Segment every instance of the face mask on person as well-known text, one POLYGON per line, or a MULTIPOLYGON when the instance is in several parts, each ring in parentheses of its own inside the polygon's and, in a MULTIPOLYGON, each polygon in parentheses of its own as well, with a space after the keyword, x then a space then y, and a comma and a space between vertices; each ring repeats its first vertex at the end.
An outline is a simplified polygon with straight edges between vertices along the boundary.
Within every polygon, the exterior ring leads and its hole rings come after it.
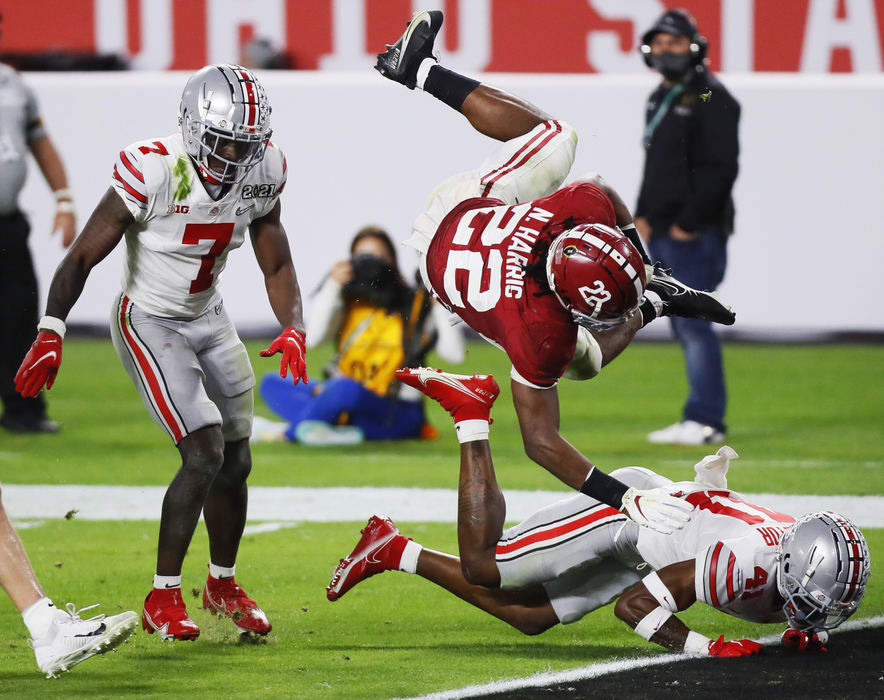
POLYGON ((681 81, 691 69, 692 63, 692 56, 688 53, 677 54, 666 52, 667 53, 652 54, 651 59, 652 66, 661 73, 667 80, 674 81, 681 81))

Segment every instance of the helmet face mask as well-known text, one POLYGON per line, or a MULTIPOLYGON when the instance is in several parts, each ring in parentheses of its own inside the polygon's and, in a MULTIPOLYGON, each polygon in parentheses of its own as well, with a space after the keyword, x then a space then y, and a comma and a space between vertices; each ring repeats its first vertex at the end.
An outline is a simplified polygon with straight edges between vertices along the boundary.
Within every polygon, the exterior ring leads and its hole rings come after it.
POLYGON ((601 224, 583 224, 560 234, 550 246, 546 262, 546 275, 549 286, 560 302, 571 314, 576 323, 591 330, 604 331, 623 324, 639 306, 646 287, 645 269, 641 256, 629 240, 619 231, 601 224))
POLYGON ((785 602, 783 609, 791 627, 804 631, 835 629, 855 612, 864 594, 870 572, 869 551, 865 540, 859 529, 844 517, 828 511, 823 511, 805 516, 792 525, 783 536, 778 548, 779 567, 777 577, 777 587, 785 602))
POLYGON ((263 88, 251 71, 235 65, 212 65, 201 69, 188 80, 181 98, 179 121, 185 148, 202 174, 209 182, 225 184, 240 182, 252 167, 262 161, 271 134, 269 101, 263 88))

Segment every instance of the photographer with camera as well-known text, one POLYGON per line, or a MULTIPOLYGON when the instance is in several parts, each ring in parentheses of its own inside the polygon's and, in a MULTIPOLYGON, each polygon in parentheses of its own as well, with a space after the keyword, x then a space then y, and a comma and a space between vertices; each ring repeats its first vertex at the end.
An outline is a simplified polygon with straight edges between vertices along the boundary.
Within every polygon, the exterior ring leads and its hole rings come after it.
MULTIPOLYGON (((366 226, 356 233, 350 245, 350 258, 334 264, 315 295, 307 325, 307 348, 329 341, 335 342, 335 354, 324 370, 324 380, 295 386, 270 372, 261 381, 260 393, 271 410, 289 423, 281 437, 308 445, 355 444, 365 440, 392 440, 435 436, 435 431, 426 424, 421 393, 396 381, 394 371, 402 366, 418 367, 425 363, 427 353, 434 347, 447 362, 460 363, 464 356, 464 341, 460 327, 451 327, 446 310, 434 302, 423 285, 409 286, 399 272, 395 248, 388 234, 377 226, 366 226)), ((263 435, 259 426, 256 437, 263 435)))

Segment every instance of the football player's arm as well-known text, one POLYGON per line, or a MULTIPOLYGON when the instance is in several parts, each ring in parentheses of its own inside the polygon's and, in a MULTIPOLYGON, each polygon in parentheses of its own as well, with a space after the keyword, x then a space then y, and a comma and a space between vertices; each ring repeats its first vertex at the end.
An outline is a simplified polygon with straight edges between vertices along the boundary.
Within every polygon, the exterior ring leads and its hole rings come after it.
POLYGON ((723 635, 716 640, 712 640, 689 629, 674 613, 685 610, 696 602, 695 573, 695 559, 669 565, 649 574, 640 582, 620 596, 615 605, 615 615, 632 628, 638 635, 671 651, 719 657, 736 657, 758 654, 764 645, 748 639, 725 641, 723 635))
POLYGON ((666 534, 682 527, 690 518, 692 507, 683 500, 672 496, 663 488, 644 490, 631 488, 597 468, 586 457, 563 438, 559 432, 559 401, 556 387, 536 388, 512 379, 513 399, 519 422, 526 454, 566 484, 599 501, 620 510, 637 523, 666 534))
POLYGON ((258 264, 264 276, 266 290, 273 312, 283 328, 292 328, 304 334, 304 325, 301 294, 290 252, 288 239, 280 219, 281 206, 278 200, 269 213, 251 222, 250 235, 258 264))
POLYGON ((559 434, 560 410, 557 386, 544 389, 531 387, 513 379, 511 384, 514 404, 518 418, 526 454, 534 461, 549 471, 563 482, 576 490, 580 489, 594 465, 559 434))
POLYGON ((281 353, 280 376, 284 378, 291 372, 293 384, 308 381, 306 365, 306 343, 301 294, 291 256, 288 240, 280 219, 281 206, 278 200, 268 214, 254 220, 250 226, 250 234, 257 261, 264 276, 266 289, 271 307, 283 330, 270 346, 259 353, 262 357, 268 357, 281 353))
POLYGON ((65 333, 65 319, 81 294, 87 278, 93 267, 106 257, 119 242, 134 218, 115 191, 111 187, 94 210, 80 236, 76 239, 54 274, 49 290, 45 315, 38 321, 37 336, 23 360, 14 378, 16 390, 24 397, 34 397, 44 388, 51 389, 61 365, 63 340, 65 333))
POLYGON ((115 248, 122 238, 126 230, 134 221, 134 217, 114 189, 109 188, 97 205, 84 227, 57 269, 50 285, 45 315, 64 320, 80 296, 91 270, 115 248))
POLYGON ((672 651, 684 651, 690 630, 673 612, 685 610, 696 601, 694 582, 695 567, 693 559, 666 566, 651 576, 656 576, 667 590, 658 592, 659 600, 648 588, 647 577, 619 597, 615 605, 615 615, 642 636, 645 630, 636 627, 646 619, 652 633, 647 639, 672 651), (660 625, 658 620, 648 619, 653 614, 660 618, 666 617, 660 625), (659 609, 666 612, 654 613, 659 609), (659 627, 653 632, 655 626, 659 627))

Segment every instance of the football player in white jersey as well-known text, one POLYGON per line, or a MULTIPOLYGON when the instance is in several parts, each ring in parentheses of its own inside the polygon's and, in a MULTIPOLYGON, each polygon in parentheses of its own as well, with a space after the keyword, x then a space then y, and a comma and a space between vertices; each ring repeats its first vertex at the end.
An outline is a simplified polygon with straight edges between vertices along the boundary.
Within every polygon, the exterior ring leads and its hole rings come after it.
POLYGON ((371 517, 355 549, 335 568, 326 596, 336 601, 361 580, 390 569, 416 573, 527 634, 538 634, 559 623, 567 624, 616 599, 615 614, 644 638, 673 651, 724 657, 757 654, 763 646, 752 640, 713 640, 689 629, 674 614, 699 601, 739 618, 755 622, 788 622, 783 643, 801 650, 823 650, 829 632, 854 613, 863 595, 870 570, 868 547, 862 534, 848 519, 830 512, 814 513, 796 521, 793 517, 750 503, 727 487, 726 471, 737 454, 727 445, 695 465, 696 481, 675 483, 647 469, 626 466, 611 473, 634 488, 663 488, 694 506, 694 516, 683 528, 667 535, 637 525, 616 509, 580 493, 541 509, 517 525, 504 531, 505 501, 496 481, 487 435, 490 409, 500 390, 490 375, 462 376, 421 368, 398 370, 397 378, 440 402, 452 415, 458 428, 472 420, 472 434, 484 426, 484 436, 461 442, 458 536, 460 558, 426 549, 402 535, 389 518, 371 517))
POLYGON ((60 366, 66 317, 80 295, 89 272, 125 238, 126 256, 121 292, 112 307, 111 329, 114 345, 153 419, 169 434, 180 452, 182 464, 166 492, 161 513, 156 574, 142 614, 143 628, 166 639, 195 640, 201 631, 188 615, 181 594, 181 564, 202 511, 208 530, 211 560, 202 603, 207 610, 228 615, 241 632, 266 635, 272 627, 265 614, 234 581, 235 561, 246 517, 254 377, 246 352, 224 307, 217 285, 230 251, 242 245, 248 230, 273 312, 284 330, 261 356, 282 353, 281 376, 291 371, 295 384, 306 375, 301 295, 281 219, 279 197, 286 183, 286 161, 279 148, 270 143, 270 102, 253 72, 235 65, 210 65, 188 79, 180 101, 179 134, 134 143, 121 151, 114 166, 111 185, 55 274, 49 290, 46 314, 38 325, 38 336, 16 375, 16 389, 28 397, 51 387, 60 366))

